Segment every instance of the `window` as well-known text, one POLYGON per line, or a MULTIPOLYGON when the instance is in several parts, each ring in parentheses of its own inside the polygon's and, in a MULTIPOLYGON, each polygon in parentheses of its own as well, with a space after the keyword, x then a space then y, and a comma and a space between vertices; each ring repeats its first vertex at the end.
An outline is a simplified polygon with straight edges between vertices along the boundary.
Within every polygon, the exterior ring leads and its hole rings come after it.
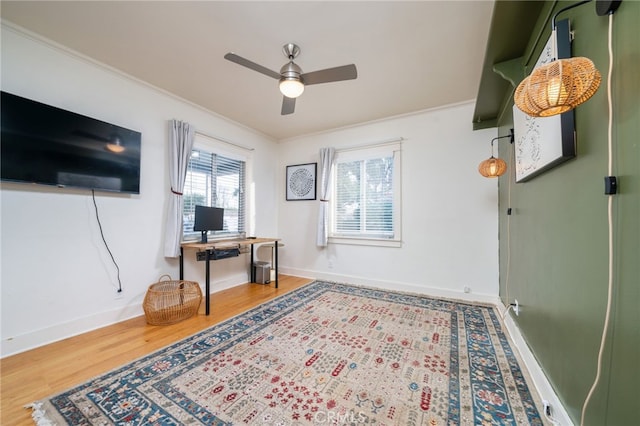
POLYGON ((184 189, 183 228, 184 239, 192 239, 198 237, 201 233, 193 231, 195 205, 201 205, 224 208, 224 231, 208 232, 211 237, 235 237, 245 232, 246 222, 246 200, 245 193, 246 171, 246 159, 231 154, 214 152, 216 147, 202 143, 203 138, 196 134, 196 141, 189 161, 184 189))
POLYGON ((388 242, 400 242, 400 142, 393 143, 340 151, 337 152, 333 170, 332 216, 330 237, 333 242, 360 243, 397 246, 388 242))

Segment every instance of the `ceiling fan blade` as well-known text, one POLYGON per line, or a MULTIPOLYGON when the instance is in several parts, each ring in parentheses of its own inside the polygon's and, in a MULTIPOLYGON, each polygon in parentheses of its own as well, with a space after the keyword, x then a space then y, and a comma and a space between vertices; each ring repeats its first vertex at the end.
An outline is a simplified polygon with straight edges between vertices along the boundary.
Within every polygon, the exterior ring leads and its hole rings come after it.
POLYGON ((291 98, 284 96, 283 97, 283 101, 282 106, 281 115, 288 115, 293 113, 295 108, 296 98, 291 98))
POLYGON ((275 79, 280 79, 281 76, 280 73, 276 72, 237 55, 233 53, 227 53, 224 57, 225 59, 266 75, 275 79))
POLYGON ((354 64, 342 66, 301 74, 302 81, 305 85, 309 85, 355 79, 357 78, 357 70, 354 64))

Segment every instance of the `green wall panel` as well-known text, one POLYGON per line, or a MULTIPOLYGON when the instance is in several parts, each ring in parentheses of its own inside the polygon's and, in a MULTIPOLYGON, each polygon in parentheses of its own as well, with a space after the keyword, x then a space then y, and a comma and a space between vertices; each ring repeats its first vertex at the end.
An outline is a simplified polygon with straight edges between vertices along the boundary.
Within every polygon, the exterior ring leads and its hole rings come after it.
MULTIPOLYGON (((505 304, 518 299, 522 313, 515 318, 528 344, 575 423, 579 425, 583 402, 595 378, 598 352, 606 309, 608 270, 608 240, 607 207, 603 178, 607 175, 607 139, 608 109, 606 83, 608 64, 607 37, 609 18, 597 16, 593 2, 562 13, 558 19, 570 19, 575 38, 572 48, 574 56, 586 56, 593 60, 603 77, 603 82, 593 98, 575 110, 578 156, 525 183, 515 183, 512 175, 501 176, 499 184, 500 219, 500 292, 505 304), (509 218, 505 213, 510 200, 513 213, 509 218)), ((604 357, 602 376, 587 410, 585 425, 640 425, 640 397, 637 389, 640 384, 640 32, 640 2, 625 0, 613 17, 613 45, 615 60, 613 75, 614 112, 614 175, 618 176, 620 193, 614 196, 614 245, 615 251, 613 308, 604 357)), ((543 30, 542 43, 550 36, 544 12, 531 38, 529 50, 522 55, 536 57, 541 45, 534 46, 538 33, 543 30)), ((505 134, 512 125, 512 92, 508 92, 499 122, 500 134, 505 134)), ((511 145, 500 143, 500 157, 507 159, 513 155, 511 145)), ((572 2, 546 2, 556 11, 572 2)))

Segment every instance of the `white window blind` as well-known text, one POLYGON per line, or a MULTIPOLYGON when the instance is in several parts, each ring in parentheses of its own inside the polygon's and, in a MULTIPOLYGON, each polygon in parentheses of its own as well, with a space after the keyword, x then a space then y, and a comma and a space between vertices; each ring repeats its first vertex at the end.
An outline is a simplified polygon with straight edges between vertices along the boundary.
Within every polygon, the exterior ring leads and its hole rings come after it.
POLYGON ((209 147, 196 144, 189 161, 184 190, 183 231, 185 239, 195 238, 201 233, 193 231, 195 205, 201 205, 224 208, 224 231, 210 231, 209 235, 215 237, 232 237, 245 233, 246 219, 246 198, 245 194, 246 172, 246 161, 235 156, 216 153, 209 147))
POLYGON ((400 142, 385 145, 345 150, 337 152, 334 170, 332 206, 332 224, 331 237, 350 238, 394 240, 399 239, 400 177, 400 142))

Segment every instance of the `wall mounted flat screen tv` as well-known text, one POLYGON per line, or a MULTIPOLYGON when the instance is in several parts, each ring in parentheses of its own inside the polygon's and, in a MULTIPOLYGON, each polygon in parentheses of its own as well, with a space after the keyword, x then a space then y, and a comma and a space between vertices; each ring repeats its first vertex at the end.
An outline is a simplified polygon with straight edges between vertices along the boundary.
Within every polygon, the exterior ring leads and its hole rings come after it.
POLYGON ((0 106, 1 123, 0 148, 0 174, 2 180, 7 181, 116 192, 140 194, 141 133, 1 91, 0 106))

